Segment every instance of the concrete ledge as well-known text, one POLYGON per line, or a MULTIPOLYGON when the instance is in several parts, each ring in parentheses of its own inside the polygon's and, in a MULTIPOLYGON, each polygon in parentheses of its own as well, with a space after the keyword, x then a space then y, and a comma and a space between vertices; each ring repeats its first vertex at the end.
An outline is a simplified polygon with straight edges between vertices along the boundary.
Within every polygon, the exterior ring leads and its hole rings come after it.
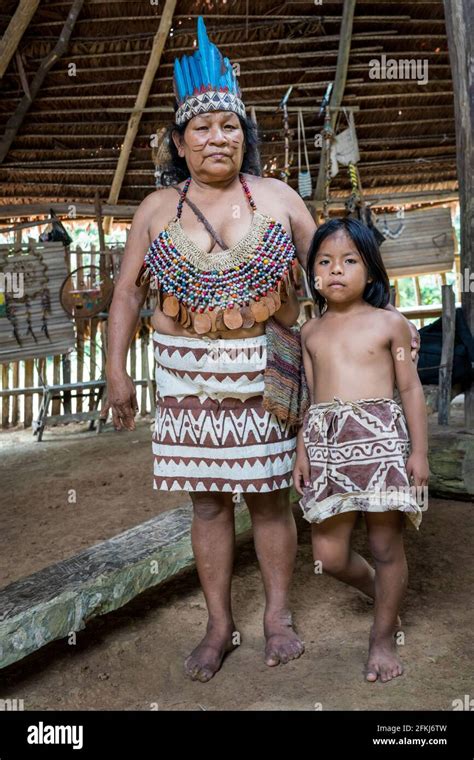
MULTIPOLYGON (((83 551, 71 558, 43 569, 0 590, 0 668, 6 667, 53 641, 68 636, 71 632, 84 629, 90 619, 120 608, 142 592, 171 578, 183 569, 194 566, 190 535, 192 508, 191 504, 162 514, 125 532, 83 551)), ((236 533, 242 533, 250 528, 250 516, 244 504, 235 508, 236 533)))

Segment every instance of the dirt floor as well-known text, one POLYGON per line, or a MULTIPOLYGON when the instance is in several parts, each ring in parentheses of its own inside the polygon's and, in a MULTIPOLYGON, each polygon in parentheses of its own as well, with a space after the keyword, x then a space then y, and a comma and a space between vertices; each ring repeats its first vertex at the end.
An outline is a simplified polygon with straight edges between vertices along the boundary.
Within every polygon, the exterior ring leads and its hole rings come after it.
MULTIPOLYGON (((362 675, 372 608, 361 595, 328 577, 313 575, 309 528, 296 508, 300 544, 292 593, 292 606, 297 627, 307 646, 302 659, 273 669, 264 666, 262 633, 263 591, 250 534, 239 539, 233 588, 234 613, 243 643, 225 662, 221 671, 209 684, 192 683, 183 673, 183 659, 203 635, 206 622, 205 608, 195 572, 186 573, 159 588, 146 592, 121 610, 94 620, 78 635, 75 647, 64 641, 55 642, 0 673, 0 697, 23 699, 25 709, 222 710, 315 710, 452 709, 452 700, 473 694, 472 592, 473 582, 473 503, 431 499, 419 535, 409 529, 406 540, 410 579, 402 616, 406 642, 400 649, 407 675, 386 684, 366 684, 362 675)), ((168 494, 151 490, 151 419, 144 419, 133 433, 116 433, 111 429, 96 437, 80 424, 46 431, 43 443, 37 443, 30 431, 7 432, 0 436, 0 460, 3 503, 0 537, 0 587, 189 500, 186 494, 168 494), (77 503, 68 503, 69 489, 76 489, 77 503)), ((368 557, 362 524, 355 533, 355 546, 368 557)))

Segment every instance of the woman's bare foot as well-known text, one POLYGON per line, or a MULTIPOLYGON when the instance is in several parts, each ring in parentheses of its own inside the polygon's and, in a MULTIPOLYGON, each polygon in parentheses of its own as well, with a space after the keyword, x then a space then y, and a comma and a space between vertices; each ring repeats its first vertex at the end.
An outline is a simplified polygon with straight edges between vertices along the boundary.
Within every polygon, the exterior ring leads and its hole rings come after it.
POLYGON ((271 667, 281 664, 285 664, 291 660, 300 657, 304 650, 304 644, 293 629, 291 612, 275 614, 266 614, 264 620, 264 632, 266 640, 265 653, 265 663, 271 667))
POLYGON ((403 674, 403 666, 397 652, 396 645, 393 636, 376 636, 371 629, 369 644, 369 653, 366 668, 366 680, 370 682, 374 682, 378 680, 385 682, 389 681, 403 674))
POLYGON ((227 653, 233 651, 237 644, 233 642, 233 636, 235 629, 234 625, 217 628, 209 625, 206 635, 185 661, 185 672, 191 679, 206 682, 210 680, 220 668, 227 653))

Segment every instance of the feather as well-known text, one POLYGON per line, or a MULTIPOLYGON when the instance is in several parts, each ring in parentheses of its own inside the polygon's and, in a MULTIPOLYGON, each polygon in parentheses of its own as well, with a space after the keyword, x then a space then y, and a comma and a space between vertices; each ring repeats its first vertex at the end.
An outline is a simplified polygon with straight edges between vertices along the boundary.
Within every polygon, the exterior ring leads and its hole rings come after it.
POLYGON ((222 56, 216 46, 212 44, 211 51, 212 56, 213 74, 211 80, 212 83, 215 87, 218 86, 219 81, 222 74, 223 64, 222 56))
POLYGON ((200 91, 201 91, 208 81, 207 75, 203 67, 203 62, 201 54, 199 50, 194 53, 193 58, 197 72, 198 76, 199 83, 199 87, 200 91))
POLYGON ((231 92, 235 92, 235 76, 233 71, 232 66, 228 58, 224 56, 224 63, 226 67, 226 76, 225 74, 226 81, 226 85, 231 92))
POLYGON ((212 63, 211 46, 207 34, 207 32, 203 17, 199 15, 197 26, 198 46, 201 57, 201 62, 204 76, 206 77, 206 83, 210 83, 212 80, 212 63))
POLYGON ((194 58, 194 56, 190 56, 188 59, 189 68, 190 70, 190 74, 193 86, 193 91, 200 92, 201 85, 198 72, 194 58))
POLYGON ((193 94, 193 89, 187 56, 183 55, 181 60, 181 64, 186 90, 186 96, 193 94))
POLYGON ((174 62, 174 87, 178 102, 182 102, 185 98, 186 92, 185 84, 183 78, 180 63, 177 57, 174 62), (176 88, 178 92, 176 94, 176 88))

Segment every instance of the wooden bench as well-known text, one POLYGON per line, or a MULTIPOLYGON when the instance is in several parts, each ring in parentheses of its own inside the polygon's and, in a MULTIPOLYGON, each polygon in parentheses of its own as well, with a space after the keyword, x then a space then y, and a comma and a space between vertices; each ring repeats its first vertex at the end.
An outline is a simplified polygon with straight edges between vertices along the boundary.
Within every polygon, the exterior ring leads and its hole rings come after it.
POLYGON ((89 421, 89 430, 93 430, 97 421, 97 433, 101 433, 104 422, 100 417, 100 411, 99 406, 103 396, 106 384, 106 379, 93 380, 75 383, 48 385, 43 386, 43 394, 37 419, 32 422, 33 435, 37 436, 38 441, 42 440, 44 430, 47 424, 53 425, 59 423, 89 421), (87 412, 80 412, 65 414, 48 415, 49 405, 53 399, 59 399, 64 403, 63 393, 73 393, 73 397, 92 397, 92 409, 87 412))

